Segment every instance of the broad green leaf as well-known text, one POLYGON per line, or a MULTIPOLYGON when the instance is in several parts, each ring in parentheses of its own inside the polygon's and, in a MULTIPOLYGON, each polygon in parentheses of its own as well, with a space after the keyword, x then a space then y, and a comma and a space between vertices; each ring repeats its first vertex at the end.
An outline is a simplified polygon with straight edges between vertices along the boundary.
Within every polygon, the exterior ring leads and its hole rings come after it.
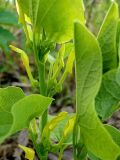
MULTIPOLYGON (((95 101, 96 109, 98 113, 102 119, 106 119, 114 113, 112 112, 115 112, 120 106, 120 76, 118 76, 117 77, 118 71, 119 70, 115 69, 113 70, 112 70, 104 74, 103 77, 101 87, 95 101)), ((120 73, 118 74, 120 75, 120 73)))
POLYGON ((27 96, 19 101, 13 105, 12 110, 12 114, 14 118, 13 119, 13 123, 12 127, 11 132, 16 132, 24 128, 27 128, 29 126, 29 122, 35 117, 40 116, 48 107, 51 103, 53 99, 51 98, 46 97, 36 94, 32 94, 34 95, 27 96), (22 118, 22 122, 21 120, 22 118))
POLYGON ((86 111, 89 105, 94 99, 99 89, 101 83, 102 73, 102 58, 99 46, 98 45, 97 40, 93 36, 87 29, 82 26, 82 24, 76 23, 75 26, 75 48, 76 68, 77 94, 77 104, 81 105, 79 106, 81 107, 77 107, 77 110, 78 114, 83 115, 86 111))
POLYGON ((81 145, 80 152, 78 159, 82 160, 86 160, 87 154, 88 154, 87 151, 86 147, 83 145, 82 147, 81 145))
POLYGON ((75 24, 75 44, 76 66, 76 95, 77 111, 77 115, 78 119, 77 123, 80 127, 81 135, 83 138, 83 140, 88 151, 89 151, 103 160, 116 160, 116 159, 120 154, 120 149, 118 145, 114 142, 111 136, 105 128, 97 116, 97 114, 95 110, 95 97, 100 87, 100 83, 102 78, 102 63, 101 52, 98 43, 96 39, 82 24, 76 23, 75 24))
POLYGON ((9 47, 8 47, 10 43, 14 40, 15 40, 15 39, 14 35, 10 32, 8 31, 10 30, 5 29, 2 27, 0 27, 0 46, 6 54, 7 53, 9 52, 9 47))
MULTIPOLYGON (((120 52, 120 19, 118 20, 117 33, 117 37, 116 41, 117 45, 117 51, 119 52, 118 55, 120 52)), ((119 57, 120 59, 120 54, 119 57)))
POLYGON ((40 0, 30 0, 29 3, 29 15, 31 18, 32 24, 33 22, 33 27, 35 27, 37 20, 37 18, 38 14, 37 16, 39 7, 40 0))
POLYGON ((33 21, 33 26, 35 25, 36 30, 39 31, 40 31, 43 27, 45 31, 47 36, 50 40, 54 40, 57 42, 63 42, 68 41, 73 38, 73 23, 76 19, 83 23, 84 23, 84 9, 82 0, 74 0, 74 4, 72 0, 65 0, 67 1, 61 0, 30 0, 29 2, 22 0, 18 0, 18 4, 20 5, 26 15, 27 14, 33 21), (33 15, 32 16, 32 17, 29 16, 33 15))
POLYGON ((1 89, 0 87, 0 137, 4 136, 9 131, 11 127, 11 125, 13 121, 13 116, 11 114, 11 110, 13 105, 22 98, 24 97, 24 93, 23 92, 20 88, 12 87, 8 87, 4 89, 1 89))
MULTIPOLYGON (((110 115, 120 107, 119 104, 120 106, 120 63, 119 64, 118 69, 114 69, 109 71, 103 75, 103 77, 101 87, 99 92, 96 98, 96 109, 98 113, 102 119, 106 119, 109 118, 110 115)), ((118 50, 119 60, 120 58, 120 41, 118 44, 118 50)), ((119 42, 119 37, 118 40, 119 42)), ((120 59, 119 61, 120 62, 120 59)))
POLYGON ((13 25, 18 26, 18 22, 16 14, 12 12, 5 10, 0 10, 0 25, 13 25))
POLYGON ((118 56, 118 67, 116 75, 116 80, 119 85, 120 85, 120 19, 118 25, 118 29, 117 36, 118 34, 117 38, 117 42, 118 56))
POLYGON ((107 124, 104 125, 105 127, 111 135, 113 139, 116 143, 117 144, 120 146, 120 131, 114 127, 107 124))
POLYGON ((98 40, 102 51, 103 59, 103 71, 105 72, 109 70, 117 67, 117 46, 116 42, 117 34, 117 26, 119 18, 119 12, 117 3, 113 2, 105 18, 98 35, 98 40))
POLYGON ((24 93, 20 98, 20 96, 23 92, 19 89, 14 88, 14 89, 11 93, 11 88, 7 90, 4 96, 3 97, 3 93, 5 89, 0 89, 1 95, 0 101, 1 109, 0 124, 4 130, 3 131, 1 135, 0 133, 0 142, 1 142, 6 138, 12 134, 16 133, 16 132, 29 127, 29 124, 31 120, 35 117, 39 116, 45 111, 52 101, 52 99, 50 98, 35 94, 28 96, 24 97, 24 93), (9 126, 6 131, 5 128, 8 123, 9 125, 9 126), (16 96, 20 99, 14 100, 14 96, 15 98, 16 96), (4 123, 4 119, 5 121, 7 123, 4 123), (9 112, 9 117, 8 115, 9 112), (5 103, 6 101, 6 105, 5 103), (7 105, 7 109, 6 107, 7 105))

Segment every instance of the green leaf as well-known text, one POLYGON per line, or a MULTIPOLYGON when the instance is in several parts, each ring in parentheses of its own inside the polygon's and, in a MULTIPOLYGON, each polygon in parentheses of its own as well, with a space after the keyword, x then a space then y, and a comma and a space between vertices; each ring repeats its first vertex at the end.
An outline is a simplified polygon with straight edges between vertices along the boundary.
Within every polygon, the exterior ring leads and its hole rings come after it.
POLYGON ((80 147, 80 153, 78 158, 81 160, 86 160, 87 154, 87 150, 85 146, 84 145, 80 147))
POLYGON ((103 120, 109 118, 113 113, 114 112, 120 107, 120 46, 119 42, 120 44, 119 37, 117 41, 118 43, 119 41, 118 46, 118 53, 119 61, 119 65, 117 69, 113 69, 107 72, 103 75, 101 87, 99 92, 96 98, 96 109, 99 115, 103 120))
POLYGON ((38 85, 38 84, 37 80, 34 79, 32 74, 31 71, 29 63, 29 59, 27 55, 24 51, 20 49, 15 47, 15 46, 10 45, 9 47, 12 48, 10 49, 18 53, 19 55, 20 53, 21 59, 28 75, 30 82, 33 87, 38 85))
POLYGON ((74 44, 72 43, 66 43, 65 46, 65 50, 64 59, 67 58, 72 51, 74 47, 74 44))
MULTIPOLYGON (((65 118, 65 119, 60 122, 57 126, 51 133, 51 139, 57 142, 61 142, 60 141, 63 135, 64 129, 70 119, 71 117, 72 119, 73 114, 68 114, 65 118)), ((67 136, 68 137, 64 139, 64 143, 66 144, 70 144, 68 145, 72 144, 72 132, 67 136)), ((53 117, 49 117, 52 118, 53 120, 53 117)))
POLYGON ((65 72, 68 73, 72 74, 73 65, 74 63, 75 55, 74 50, 72 50, 68 57, 66 64, 65 72))
POLYGON ((4 10, 0 10, 0 25, 13 25, 18 26, 18 22, 16 14, 10 11, 4 10))
POLYGON ((7 53, 9 52, 9 47, 8 47, 11 42, 11 41, 15 40, 15 39, 14 35, 10 32, 8 32, 10 31, 1 27, 0 28, 0 46, 6 54, 7 53))
POLYGON ((19 145, 19 149, 20 147, 25 153, 25 158, 29 160, 33 160, 35 155, 35 151, 33 149, 26 147, 25 147, 21 145, 19 145))
POLYGON ((28 96, 22 99, 13 105, 12 109, 12 113, 14 118, 12 129, 14 132, 18 131, 24 128, 27 128, 29 126, 29 122, 35 117, 40 116, 48 107, 51 103, 53 99, 51 98, 42 96, 37 94, 33 94, 33 95, 28 96), (22 118, 22 122, 21 120, 22 118))
POLYGON ((117 67, 117 45, 116 41, 117 35, 117 28, 119 17, 119 12, 117 3, 113 2, 105 18, 98 35, 98 40, 102 51, 103 59, 103 70, 104 72, 109 71, 109 70, 117 67))
POLYGON ((1 141, 1 137, 5 135, 10 130, 13 119, 12 115, 11 114, 11 110, 13 105, 22 98, 24 97, 24 93, 23 92, 20 88, 14 87, 8 87, 4 89, 1 89, 0 87, 0 139, 1 141))
MULTIPOLYGON (((118 54, 120 53, 120 47, 119 47, 120 46, 120 19, 118 20, 118 26, 117 26, 117 39, 116 39, 116 43, 117 43, 117 50, 119 53, 118 54)), ((120 56, 120 55, 119 55, 120 56)), ((120 58, 120 57, 119 58, 120 58)))
MULTIPOLYGON (((101 87, 98 94, 96 98, 96 109, 97 111, 100 116, 104 120, 110 117, 113 113, 114 112, 120 107, 120 76, 118 76, 117 77, 118 72, 119 71, 115 69, 113 70, 112 70, 104 74, 103 77, 101 87)), ((118 74, 120 75, 120 73, 118 74)))
POLYGON ((95 110, 95 97, 99 89, 101 80, 102 78, 102 63, 101 52, 98 43, 96 39, 82 24, 76 23, 75 24, 75 43, 76 65, 76 88, 77 88, 76 92, 77 115, 78 119, 77 123, 80 127, 81 136, 83 137, 83 140, 88 151, 92 152, 95 155, 103 160, 116 160, 116 159, 120 154, 120 149, 118 145, 114 142, 111 136, 105 128, 97 116, 97 114, 95 110))
POLYGON ((37 16, 40 3, 40 0, 30 0, 29 3, 29 15, 30 15, 33 26, 34 28, 36 26, 37 18, 38 14, 37 16))
POLYGON ((4 97, 2 96, 3 94, 4 89, 2 89, 0 90, 1 92, 0 97, 1 95, 0 104, 0 105, 4 107, 1 107, 1 115, 8 113, 8 108, 12 109, 9 112, 9 117, 7 116, 0 116, 1 119, 0 124, 5 130, 5 126, 8 122, 9 122, 9 127, 7 131, 6 129, 6 133, 2 134, 0 134, 0 142, 4 140, 6 138, 12 134, 16 133, 16 132, 21 130, 25 128, 28 128, 29 126, 30 121, 35 117, 39 116, 45 111, 52 101, 52 99, 50 98, 35 94, 33 95, 28 96, 24 97, 24 96, 19 97, 23 99, 18 99, 16 102, 12 100, 14 100, 14 96, 18 96, 21 90, 17 88, 18 89, 14 88, 15 91, 13 92, 11 92, 11 88, 7 90, 4 97), (5 125, 4 126, 4 117, 6 121, 5 125), (4 109, 6 105, 8 106, 6 110, 4 109), (10 103, 10 102, 10 99, 13 103, 11 105, 10 103), (4 106, 4 102, 6 99, 6 103, 4 106), (13 97, 12 99, 9 95, 9 94, 13 97), (5 95, 8 95, 8 97, 7 96, 5 95), (7 99, 5 98, 7 97, 7 99), (9 120, 10 118, 10 122, 9 120))
POLYGON ((105 127, 111 135, 113 139, 116 143, 116 144, 120 146, 120 131, 114 127, 107 124, 104 125, 105 127))
POLYGON ((22 25, 27 39, 27 42, 25 43, 30 44, 30 41, 33 39, 32 34, 32 30, 30 26, 31 25, 27 25, 32 23, 30 21, 29 19, 24 12, 23 9, 22 5, 21 0, 17 0, 16 2, 16 6, 19 16, 19 21, 22 25), (26 23, 26 18, 28 22, 29 23, 26 23), (19 2, 19 6, 18 3, 17 2, 19 2))
POLYGON ((90 159, 91 160, 102 160, 100 159, 96 156, 94 155, 90 152, 88 152, 88 156, 90 159))
POLYGON ((89 31, 80 24, 76 22, 75 27, 75 48, 76 64, 76 68, 77 94, 77 100, 78 100, 77 104, 80 104, 81 107, 78 107, 77 110, 78 114, 83 115, 86 111, 88 107, 88 106, 94 99, 99 89, 101 83, 102 71, 102 59, 100 49, 98 45, 97 41, 89 31))
POLYGON ((84 23, 84 9, 82 0, 74 0, 74 4, 73 1, 69 0, 63 1, 65 0, 50 0, 52 1, 46 0, 31 0, 28 2, 23 1, 25 0, 18 0, 19 5, 21 5, 21 7, 26 14, 32 19, 33 24, 38 32, 40 29, 44 28, 45 31, 48 38, 57 42, 63 42, 68 41, 73 38, 73 23, 76 19, 83 23, 84 23))
POLYGON ((59 124, 62 120, 64 120, 68 113, 66 112, 60 112, 57 116, 52 118, 46 125, 43 130, 42 135, 42 140, 44 143, 48 144, 48 141, 51 133, 59 124), (47 140, 47 143, 46 142, 47 140))

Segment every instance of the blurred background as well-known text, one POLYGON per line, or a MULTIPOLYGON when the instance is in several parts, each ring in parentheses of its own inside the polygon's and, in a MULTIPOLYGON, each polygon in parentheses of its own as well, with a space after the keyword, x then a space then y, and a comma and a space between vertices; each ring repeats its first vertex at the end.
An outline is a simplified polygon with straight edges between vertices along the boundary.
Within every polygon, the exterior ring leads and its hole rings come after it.
MULTIPOLYGON (((30 59, 30 63, 32 70, 34 76, 36 76, 37 71, 34 65, 34 59, 32 54, 30 53, 29 49, 26 48, 25 43, 26 41, 25 36, 23 32, 22 27, 18 22, 18 18, 15 6, 15 0, 0 0, 0 88, 5 87, 10 85, 17 86, 21 87, 25 92, 27 94, 28 94, 32 92, 37 92, 37 90, 35 90, 31 89, 29 81, 26 72, 22 63, 19 57, 16 53, 11 52, 9 48, 9 44, 13 43, 16 46, 26 50, 29 55, 30 59)), ((111 1, 112 0, 84 0, 85 8, 86 23, 88 28, 93 32, 93 34, 97 35, 105 15, 110 5, 111 1)), ((52 114, 55 114, 61 111, 63 111, 74 112, 75 96, 74 98, 75 92, 75 85, 74 78, 75 80, 74 74, 68 76, 64 84, 62 93, 55 95, 56 101, 52 105, 49 112, 52 114)), ((17 160, 24 159, 24 154, 18 149, 17 144, 20 143, 27 146, 32 146, 31 142, 28 141, 27 137, 27 133, 28 132, 24 131, 16 135, 12 136, 10 139, 6 140, 5 144, 0 145, 0 160, 8 160, 13 159, 17 160)), ((120 128, 120 124, 119 122, 120 118, 120 114, 116 113, 109 121, 109 123, 111 123, 117 127, 118 128, 120 128)), ((70 160, 71 154, 71 150, 67 150, 65 153, 64 158, 65 160, 69 159, 70 160)), ((53 160, 57 159, 55 155, 50 155, 50 159, 53 160)), ((118 3, 120 7, 120 0, 116 0, 118 3)))

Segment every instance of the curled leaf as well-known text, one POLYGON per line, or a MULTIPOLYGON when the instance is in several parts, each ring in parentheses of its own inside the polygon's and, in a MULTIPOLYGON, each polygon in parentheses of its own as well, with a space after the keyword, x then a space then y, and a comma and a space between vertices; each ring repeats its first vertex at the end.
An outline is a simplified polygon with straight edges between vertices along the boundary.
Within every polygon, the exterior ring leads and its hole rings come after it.
POLYGON ((66 112, 61 112, 59 115, 52 120, 50 121, 49 126, 49 130, 53 130, 61 120, 62 120, 66 117, 68 113, 66 112))
POLYGON ((72 116, 74 117, 70 118, 67 124, 64 129, 63 136, 64 137, 65 137, 71 132, 72 132, 74 125, 76 117, 77 116, 72 116))
POLYGON ((20 0, 16 0, 16 6, 19 17, 19 19, 20 23, 24 26, 23 27, 27 40, 28 45, 30 42, 30 37, 27 26, 26 20, 29 20, 29 24, 30 22, 30 18, 25 14, 21 5, 21 4, 20 0))
POLYGON ((25 152, 25 158, 29 160, 33 160, 35 155, 35 153, 33 149, 26 147, 25 147, 21 145, 18 146, 25 152))
POLYGON ((72 50, 69 56, 67 61, 66 66, 65 72, 72 74, 72 70, 75 57, 75 54, 73 50, 72 50))
POLYGON ((10 48, 14 51, 20 54, 22 62, 23 62, 23 64, 25 67, 27 73, 32 86, 36 86, 37 84, 37 80, 34 79, 32 75, 29 63, 29 59, 26 53, 22 50, 14 46, 10 45, 10 48))
POLYGON ((71 53, 70 53, 67 61, 65 70, 58 84, 58 86, 62 86, 63 83, 68 73, 70 73, 71 75, 72 71, 73 65, 75 57, 74 51, 72 49, 71 53))
POLYGON ((52 132, 62 120, 66 118, 64 117, 66 117, 68 113, 66 112, 60 112, 62 113, 58 114, 59 115, 55 117, 50 121, 48 122, 43 131, 42 136, 43 142, 44 140, 44 138, 50 139, 49 138, 51 130, 52 132))
POLYGON ((64 60, 65 48, 65 44, 62 44, 62 45, 59 52, 60 63, 61 67, 64 67, 64 60))

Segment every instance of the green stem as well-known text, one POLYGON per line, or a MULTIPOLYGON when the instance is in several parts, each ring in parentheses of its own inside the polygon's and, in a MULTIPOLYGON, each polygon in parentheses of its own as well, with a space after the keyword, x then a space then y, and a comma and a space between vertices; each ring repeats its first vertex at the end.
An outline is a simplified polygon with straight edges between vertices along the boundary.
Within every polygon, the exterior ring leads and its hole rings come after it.
MULTIPOLYGON (((47 93, 47 89, 46 89, 47 87, 45 79, 45 62, 40 62, 38 57, 38 53, 37 53, 38 51, 36 47, 35 40, 35 35, 33 36, 34 40, 33 47, 34 52, 35 60, 38 70, 39 78, 39 82, 40 94, 44 96, 48 96, 46 95, 47 93)), ((48 153, 44 153, 43 156, 40 151, 40 144, 35 144, 37 143, 36 140, 33 139, 33 143, 37 153, 38 157, 42 160, 47 160, 48 157, 48 153)), ((48 117, 47 113, 48 111, 46 110, 43 114, 41 118, 41 131, 43 131, 43 129, 47 122, 47 115, 48 117)), ((44 148, 43 149, 44 151, 44 148)))
MULTIPOLYGON (((48 95, 46 95, 47 93, 46 87, 47 89, 45 78, 45 63, 43 63, 39 62, 39 69, 38 67, 39 71, 39 83, 40 91, 41 95, 46 96, 48 95)), ((46 110, 43 114, 41 118, 41 130, 43 131, 44 128, 47 122, 48 114, 48 110, 46 110)))
MULTIPOLYGON (((41 158, 40 147, 39 149, 39 144, 36 143, 36 137, 35 139, 33 134, 33 138, 31 133, 31 137, 34 147, 39 158, 41 158)), ((47 159, 46 158, 46 160, 47 160, 47 159)))
MULTIPOLYGON (((38 70, 39 74, 39 82, 40 94, 44 96, 48 96, 46 95, 47 93, 47 89, 45 88, 47 88, 46 84, 45 75, 45 65, 44 61, 43 63, 39 61, 37 61, 38 70)), ((48 114, 48 110, 46 110, 43 114, 41 118, 41 132, 42 132, 47 122, 48 114)), ((42 160, 47 160, 48 156, 48 152, 44 152, 40 154, 41 156, 38 157, 42 160)), ((40 147, 40 145, 38 149, 37 147, 38 151, 38 155, 39 153, 40 147)), ((42 149, 44 150, 44 146, 42 149)))
POLYGON ((77 149, 78 145, 77 147, 79 140, 80 142, 80 127, 78 125, 78 116, 76 116, 76 120, 73 131, 73 148, 74 160, 78 160, 78 147, 77 149))
POLYGON ((76 123, 73 130, 73 150, 74 160, 77 160, 77 151, 76 147, 77 143, 77 139, 76 134, 78 134, 77 129, 76 123))
POLYGON ((42 64, 40 61, 38 65, 39 69, 38 67, 39 73, 39 81, 40 93, 45 96, 46 96, 46 88, 45 75, 45 66, 44 61, 42 64))
POLYGON ((31 123, 29 129, 29 131, 31 138, 32 141, 37 154, 40 159, 41 156, 39 148, 39 144, 37 142, 36 144, 37 134, 36 130, 37 132, 36 124, 36 120, 34 119, 31 123))
POLYGON ((58 160, 62 160, 63 154, 63 149, 60 149, 58 160))

